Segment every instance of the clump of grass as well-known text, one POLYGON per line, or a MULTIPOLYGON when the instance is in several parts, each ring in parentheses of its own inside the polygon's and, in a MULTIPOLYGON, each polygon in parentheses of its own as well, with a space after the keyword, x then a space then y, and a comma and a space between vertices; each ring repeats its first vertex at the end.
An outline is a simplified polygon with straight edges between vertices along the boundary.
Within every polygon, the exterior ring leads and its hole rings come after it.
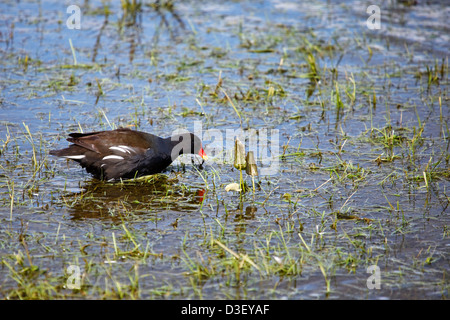
POLYGON ((335 91, 334 91, 336 103, 336 117, 337 121, 339 121, 340 115, 344 108, 344 104, 341 98, 341 97, 338 84, 336 81, 335 86, 335 91))
POLYGON ((142 5, 141 1, 137 0, 121 0, 122 18, 120 22, 119 28, 121 27, 124 22, 127 26, 131 26, 136 24, 136 20, 138 15, 142 12, 142 5))
MULTIPOLYGON (((426 70, 422 72, 418 71, 415 75, 416 78, 421 79, 424 75, 427 81, 427 85, 428 89, 433 84, 439 85, 440 81, 444 79, 446 73, 448 73, 448 64, 446 66, 445 60, 447 60, 443 58, 440 67, 437 59, 435 62, 434 66, 430 65, 432 66, 427 65, 425 66, 426 70)), ((447 62, 448 63, 448 59, 447 62)))
POLYGON ((307 64, 309 69, 308 78, 317 82, 319 80, 320 80, 319 70, 317 64, 315 56, 311 53, 311 52, 307 54, 306 58, 307 64))

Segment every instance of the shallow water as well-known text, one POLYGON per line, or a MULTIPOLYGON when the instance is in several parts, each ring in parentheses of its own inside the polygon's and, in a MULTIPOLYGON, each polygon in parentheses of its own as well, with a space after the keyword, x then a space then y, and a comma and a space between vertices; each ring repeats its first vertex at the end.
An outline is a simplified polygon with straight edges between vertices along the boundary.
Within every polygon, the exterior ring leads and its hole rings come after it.
POLYGON ((187 2, 162 5, 143 1, 138 11, 121 7, 119 2, 87 1, 81 8, 80 30, 67 28, 67 4, 54 1, 1 2, 0 7, 0 213, 1 297, 17 298, 318 299, 447 299, 449 284, 449 186, 448 19, 450 8, 439 2, 416 3, 386 1, 381 4, 381 30, 367 29, 367 2, 290 2, 274 1, 187 2), (69 132, 106 130, 124 126, 165 136, 184 128, 200 134, 210 158, 202 170, 186 156, 172 165, 156 182, 99 183, 74 164, 48 156, 49 150, 66 146, 65 138, 69 132), (240 177, 231 160, 235 135, 253 134, 246 146, 257 154, 259 174, 253 191, 252 178, 242 173, 250 190, 242 194, 224 189, 240 177), (80 289, 68 290, 69 265, 79 266, 82 276, 80 289), (368 266, 379 266, 381 289, 368 289, 368 266), (314 77, 309 57, 313 57, 318 72, 314 77))

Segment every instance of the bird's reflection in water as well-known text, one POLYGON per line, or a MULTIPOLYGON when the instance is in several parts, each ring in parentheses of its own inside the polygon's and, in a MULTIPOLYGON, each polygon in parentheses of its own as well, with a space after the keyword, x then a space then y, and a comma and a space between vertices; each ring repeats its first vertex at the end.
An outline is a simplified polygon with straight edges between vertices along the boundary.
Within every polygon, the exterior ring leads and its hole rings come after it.
POLYGON ((257 207, 252 205, 250 205, 245 208, 245 213, 241 212, 237 213, 235 217, 235 221, 237 222, 241 220, 251 220, 255 218, 255 214, 257 210, 257 207))
POLYGON ((253 220, 254 220, 256 211, 257 211, 257 207, 252 205, 250 205, 245 208, 245 212, 238 210, 234 218, 235 228, 236 235, 237 234, 242 234, 246 232, 247 230, 248 223, 253 220))
POLYGON ((186 187, 186 185, 179 185, 177 179, 170 179, 164 175, 154 175, 149 178, 130 181, 125 181, 121 183, 108 183, 92 179, 87 181, 82 187, 83 192, 69 193, 62 196, 62 200, 70 209, 73 219, 98 218, 107 218, 120 220, 129 215, 150 214, 157 214, 163 212, 169 211, 187 212, 197 210, 200 204, 204 201, 205 189, 197 186, 186 187))

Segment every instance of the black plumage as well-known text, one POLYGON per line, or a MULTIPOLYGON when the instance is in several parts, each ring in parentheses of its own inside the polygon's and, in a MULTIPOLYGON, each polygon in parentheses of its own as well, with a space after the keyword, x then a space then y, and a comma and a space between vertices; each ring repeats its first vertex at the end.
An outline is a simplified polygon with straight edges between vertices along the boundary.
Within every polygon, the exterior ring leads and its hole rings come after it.
POLYGON ((191 133, 178 134, 167 138, 162 138, 152 134, 124 128, 114 130, 85 133, 71 133, 67 140, 72 143, 68 148, 50 151, 51 155, 67 158, 77 162, 97 179, 108 180, 128 179, 161 172, 166 168, 181 154, 197 154, 206 160, 206 155, 203 150, 201 141, 198 137, 191 133))

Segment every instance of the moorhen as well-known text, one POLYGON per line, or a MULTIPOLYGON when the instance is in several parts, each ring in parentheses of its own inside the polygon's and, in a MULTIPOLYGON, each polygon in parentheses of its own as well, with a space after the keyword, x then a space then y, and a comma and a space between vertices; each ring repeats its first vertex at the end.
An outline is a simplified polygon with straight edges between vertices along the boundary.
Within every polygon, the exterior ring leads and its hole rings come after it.
POLYGON ((97 179, 110 180, 128 179, 162 172, 167 167, 181 154, 197 154, 201 156, 204 162, 207 158, 199 138, 191 133, 178 134, 167 138, 163 138, 147 133, 126 128, 120 128, 115 130, 86 133, 71 133, 67 139, 72 144, 67 148, 59 150, 53 150, 48 153, 52 155, 73 160, 77 162, 97 179))

